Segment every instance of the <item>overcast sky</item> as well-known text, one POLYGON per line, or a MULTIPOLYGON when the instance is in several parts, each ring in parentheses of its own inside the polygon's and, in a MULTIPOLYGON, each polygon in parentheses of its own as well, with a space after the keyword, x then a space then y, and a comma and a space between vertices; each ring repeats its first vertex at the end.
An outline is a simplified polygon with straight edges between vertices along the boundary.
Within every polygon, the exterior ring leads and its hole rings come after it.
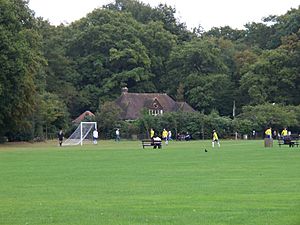
MULTIPOLYGON (((198 27, 200 24, 206 31, 213 27, 218 27, 228 25, 232 28, 242 29, 245 24, 249 22, 261 22, 261 18, 271 15, 280 15, 285 14, 290 8, 298 8, 300 4, 300 0, 142 0, 142 2, 147 3, 154 7, 161 3, 165 3, 175 8, 177 12, 175 17, 179 18, 180 22, 184 22, 189 28, 198 27)), ((30 0, 29 7, 35 12, 36 16, 40 16, 49 20, 51 24, 58 25, 61 23, 70 23, 81 18, 86 16, 86 14, 93 11, 94 9, 115 1, 109 0, 30 0)))

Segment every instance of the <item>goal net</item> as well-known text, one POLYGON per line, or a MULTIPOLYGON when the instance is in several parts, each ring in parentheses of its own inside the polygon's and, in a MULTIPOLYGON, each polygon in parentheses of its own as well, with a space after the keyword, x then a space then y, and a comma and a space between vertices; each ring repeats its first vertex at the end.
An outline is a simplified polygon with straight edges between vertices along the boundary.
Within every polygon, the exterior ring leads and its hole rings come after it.
POLYGON ((71 135, 71 136, 62 143, 63 146, 78 145, 80 144, 83 145, 83 141, 96 129, 97 129, 97 123, 95 122, 81 122, 79 126, 77 128, 71 135))

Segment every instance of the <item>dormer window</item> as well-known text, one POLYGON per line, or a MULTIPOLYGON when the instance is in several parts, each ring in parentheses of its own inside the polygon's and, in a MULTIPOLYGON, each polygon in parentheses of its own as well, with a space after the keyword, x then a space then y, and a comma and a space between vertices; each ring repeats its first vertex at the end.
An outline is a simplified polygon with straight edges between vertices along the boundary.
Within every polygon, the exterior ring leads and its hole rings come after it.
POLYGON ((154 98, 152 102, 148 105, 149 115, 157 116, 158 115, 162 115, 163 113, 163 108, 157 98, 154 98))

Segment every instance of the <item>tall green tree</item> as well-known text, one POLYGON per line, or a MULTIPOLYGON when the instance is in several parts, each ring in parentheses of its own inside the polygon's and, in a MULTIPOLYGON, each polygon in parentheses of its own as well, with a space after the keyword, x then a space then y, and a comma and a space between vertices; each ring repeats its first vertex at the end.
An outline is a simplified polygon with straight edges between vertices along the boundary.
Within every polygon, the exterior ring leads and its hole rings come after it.
POLYGON ((299 78, 298 67, 297 65, 291 63, 291 56, 289 52, 284 49, 278 49, 266 51, 260 56, 256 63, 252 65, 250 69, 241 79, 241 94, 249 101, 244 100, 246 104, 261 104, 265 102, 272 102, 288 104, 300 104, 296 97, 299 93, 299 89, 298 82, 299 78))
POLYGON ((122 112, 122 110, 113 102, 106 102, 101 105, 96 113, 96 119, 98 123, 98 128, 102 133, 103 134, 99 133, 106 138, 111 138, 113 137, 115 133, 114 132, 116 128, 119 128, 120 124, 120 116, 122 112))
POLYGON ((28 116, 32 114, 35 105, 36 85, 37 75, 43 60, 40 51, 40 37, 36 29, 33 13, 28 7, 28 1, 18 0, 0 0, 0 7, 0 69, 0 128, 1 136, 8 132, 12 133, 19 130, 25 129, 24 126, 29 126, 28 116))
POLYGON ((103 7, 105 8, 115 10, 123 12, 128 12, 132 15, 134 19, 141 23, 146 24, 153 22, 157 22, 162 23, 165 29, 177 37, 178 42, 182 43, 182 42, 191 40, 195 35, 188 30, 186 24, 181 22, 177 19, 175 15, 176 13, 176 9, 168 5, 164 4, 160 4, 156 7, 152 8, 149 4, 142 3, 141 1, 133 0, 114 0, 116 1, 103 7))
POLYGON ((190 75, 187 79, 186 83, 186 87, 188 91, 186 92, 187 98, 192 105, 197 109, 206 113, 210 113, 213 109, 219 111, 221 115, 232 115, 232 110, 234 98, 233 91, 234 91, 233 84, 231 81, 229 76, 225 74, 212 74, 204 76, 199 76, 196 74, 193 75, 190 75))
POLYGON ((278 16, 270 16, 266 18, 266 21, 269 22, 273 23, 273 27, 274 31, 272 35, 269 40, 269 48, 274 49, 278 47, 282 44, 282 38, 298 32, 300 28, 300 6, 298 6, 298 8, 291 9, 286 13, 282 15, 278 16))
POLYGON ((208 31, 203 34, 204 37, 210 37, 221 38, 233 41, 237 41, 244 38, 246 33, 244 30, 232 29, 232 28, 228 26, 223 26, 225 27, 214 27, 212 28, 208 31))
POLYGON ((220 91, 216 91, 220 85, 224 85, 222 89, 224 92, 228 92, 226 100, 232 98, 228 98, 229 94, 228 90, 232 90, 232 86, 230 78, 226 73, 228 73, 228 69, 221 54, 221 49, 212 39, 197 39, 186 43, 184 45, 175 47, 172 52, 168 64, 168 74, 164 77, 162 79, 163 84, 168 87, 167 92, 174 96, 176 95, 178 86, 183 83, 185 94, 185 99, 197 109, 203 111, 210 112, 213 107, 215 107, 223 113, 229 113, 225 109, 218 104, 213 104, 220 100, 226 104, 227 101, 222 101, 225 96, 221 95, 217 96, 220 91), (217 85, 219 81, 219 85, 217 85))

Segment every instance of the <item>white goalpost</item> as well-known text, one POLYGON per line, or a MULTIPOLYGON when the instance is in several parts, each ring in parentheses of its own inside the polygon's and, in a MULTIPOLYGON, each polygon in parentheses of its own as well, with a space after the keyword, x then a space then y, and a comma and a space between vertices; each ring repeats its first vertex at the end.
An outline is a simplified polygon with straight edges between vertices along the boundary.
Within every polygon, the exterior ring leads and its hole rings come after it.
POLYGON ((62 143, 62 146, 79 145, 83 145, 84 138, 85 139, 88 135, 88 134, 92 133, 94 129, 97 129, 97 122, 81 122, 79 126, 77 128, 71 135, 71 136, 62 143))

